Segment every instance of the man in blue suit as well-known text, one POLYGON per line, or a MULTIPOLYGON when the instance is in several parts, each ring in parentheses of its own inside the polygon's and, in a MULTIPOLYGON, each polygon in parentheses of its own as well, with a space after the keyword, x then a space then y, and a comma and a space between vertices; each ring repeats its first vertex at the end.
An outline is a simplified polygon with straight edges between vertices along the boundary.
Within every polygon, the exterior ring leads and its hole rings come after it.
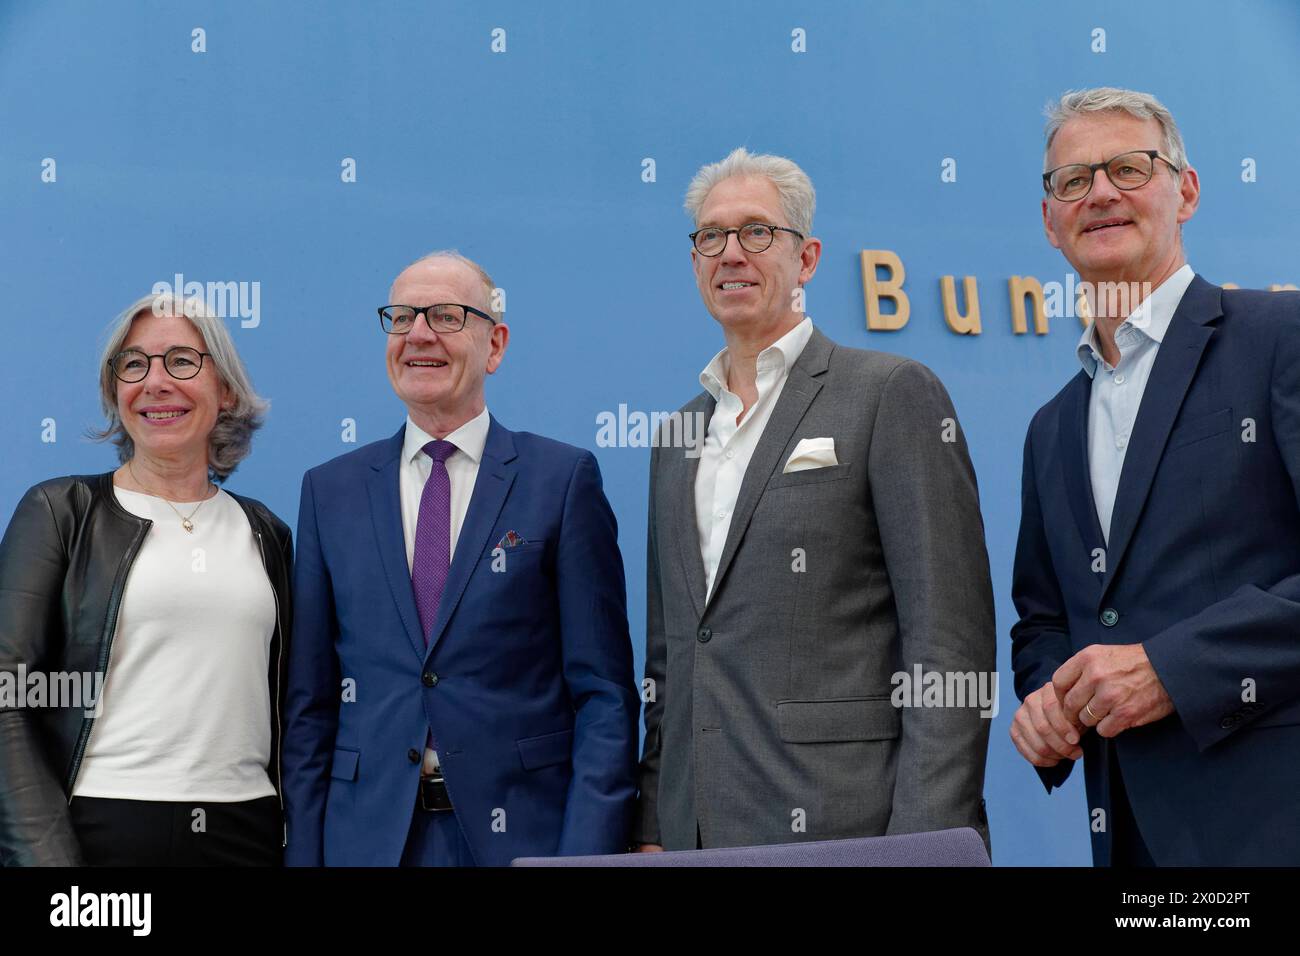
POLYGON ((398 433, 308 471, 303 480, 295 577, 295 611, 283 756, 288 865, 507 865, 514 857, 606 853, 626 850, 634 796, 638 710, 615 519, 604 496, 597 464, 590 452, 502 426, 485 409, 484 379, 501 365, 509 330, 491 305, 494 283, 477 264, 446 251, 420 259, 399 275, 379 316, 387 338, 387 373, 409 416, 398 433))
POLYGON ((1021 521, 1012 587, 1019 620, 1012 630, 1016 691, 1023 702, 1013 719, 1010 736, 1050 790, 1065 780, 1082 755, 1096 865, 1300 865, 1300 394, 1300 294, 1220 289, 1193 273, 1184 256, 1180 226, 1196 212, 1200 186, 1170 112, 1148 94, 1103 88, 1066 94, 1049 115, 1043 214, 1047 236, 1089 285, 1092 318, 1077 349, 1083 369, 1033 417, 1025 446, 1021 521))

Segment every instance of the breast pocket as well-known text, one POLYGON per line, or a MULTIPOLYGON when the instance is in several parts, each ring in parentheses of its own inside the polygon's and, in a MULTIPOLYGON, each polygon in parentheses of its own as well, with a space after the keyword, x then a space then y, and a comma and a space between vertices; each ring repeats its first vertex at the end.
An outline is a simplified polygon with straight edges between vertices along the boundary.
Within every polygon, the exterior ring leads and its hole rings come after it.
POLYGON ((1231 408, 1226 408, 1179 424, 1171 433, 1165 451, 1171 451, 1211 439, 1228 432, 1233 428, 1233 417, 1231 408))
POLYGON ((489 547, 481 556, 461 603, 459 612, 486 628, 494 629, 502 646, 518 647, 510 642, 531 640, 537 631, 538 622, 549 617, 552 612, 554 585, 554 563, 545 540, 520 543, 513 547, 489 547))
POLYGON ((534 571, 543 563, 546 552, 546 543, 542 541, 529 541, 510 547, 494 545, 485 551, 480 560, 480 572, 495 576, 507 577, 514 571, 534 571))
POLYGON ((774 476, 767 485, 768 489, 799 487, 846 479, 852 475, 852 463, 845 462, 835 465, 798 471, 774 476))
POLYGON ((493 545, 487 549, 481 557, 482 560, 491 560, 502 555, 507 557, 545 551, 545 541, 528 541, 516 545, 512 547, 493 545))

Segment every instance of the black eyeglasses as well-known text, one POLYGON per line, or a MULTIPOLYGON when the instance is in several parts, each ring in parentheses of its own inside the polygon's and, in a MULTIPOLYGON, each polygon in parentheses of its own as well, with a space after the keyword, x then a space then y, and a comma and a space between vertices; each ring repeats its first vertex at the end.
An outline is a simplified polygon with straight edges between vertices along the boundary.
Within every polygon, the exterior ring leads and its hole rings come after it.
POLYGON ((107 363, 115 376, 123 382, 132 383, 144 380, 148 375, 154 359, 162 359, 164 368, 171 377, 181 380, 191 379, 201 372, 204 357, 210 357, 210 353, 201 352, 189 347, 176 346, 161 354, 148 354, 136 349, 122 350, 107 363))
POLYGON ((706 227, 689 234, 696 250, 702 255, 709 257, 720 255, 725 248, 729 235, 735 233, 742 248, 750 253, 760 253, 765 251, 774 243, 776 231, 788 232, 803 240, 803 234, 790 228, 757 222, 749 222, 737 228, 706 227))
POLYGON ((496 325, 496 320, 484 312, 464 304, 445 303, 420 307, 391 304, 378 309, 381 325, 387 334, 406 334, 410 332, 420 314, 424 315, 426 323, 434 333, 452 333, 462 331, 470 314, 476 315, 496 325))
POLYGON ((1081 200, 1090 193, 1097 170, 1104 169, 1109 180, 1117 189, 1125 191, 1137 189, 1149 182, 1154 172, 1154 163, 1157 158, 1171 167, 1176 173, 1181 172, 1180 168, 1159 154, 1158 150, 1136 150, 1123 153, 1103 162, 1092 164, 1068 164, 1043 173, 1044 188, 1059 201, 1070 202, 1081 200))

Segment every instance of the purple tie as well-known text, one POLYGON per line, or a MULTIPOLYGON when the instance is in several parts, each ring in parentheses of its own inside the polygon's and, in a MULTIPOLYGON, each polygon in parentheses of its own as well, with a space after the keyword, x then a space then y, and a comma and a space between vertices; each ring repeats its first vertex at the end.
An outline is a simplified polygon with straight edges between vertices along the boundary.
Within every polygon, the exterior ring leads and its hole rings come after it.
POLYGON ((422 629, 427 645, 435 620, 450 568, 450 481, 445 462, 458 448, 448 441, 436 440, 425 445, 423 450, 432 460, 431 470, 422 492, 415 538, 412 574, 412 583, 422 629))

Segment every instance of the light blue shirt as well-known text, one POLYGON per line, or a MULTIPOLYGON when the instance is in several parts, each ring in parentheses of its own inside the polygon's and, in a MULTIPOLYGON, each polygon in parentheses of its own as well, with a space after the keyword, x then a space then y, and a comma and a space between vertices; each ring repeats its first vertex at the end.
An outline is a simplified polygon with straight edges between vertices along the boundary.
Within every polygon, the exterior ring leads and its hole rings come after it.
POLYGON ((1185 264, 1151 293, 1116 330, 1115 343, 1121 354, 1116 366, 1109 366, 1102 357, 1096 338, 1094 323, 1089 323, 1078 344, 1077 353, 1085 371, 1092 379, 1088 416, 1088 456, 1093 496, 1100 525, 1108 545, 1113 510, 1125 456, 1143 394, 1161 344, 1180 301, 1194 276, 1191 266, 1185 264))

